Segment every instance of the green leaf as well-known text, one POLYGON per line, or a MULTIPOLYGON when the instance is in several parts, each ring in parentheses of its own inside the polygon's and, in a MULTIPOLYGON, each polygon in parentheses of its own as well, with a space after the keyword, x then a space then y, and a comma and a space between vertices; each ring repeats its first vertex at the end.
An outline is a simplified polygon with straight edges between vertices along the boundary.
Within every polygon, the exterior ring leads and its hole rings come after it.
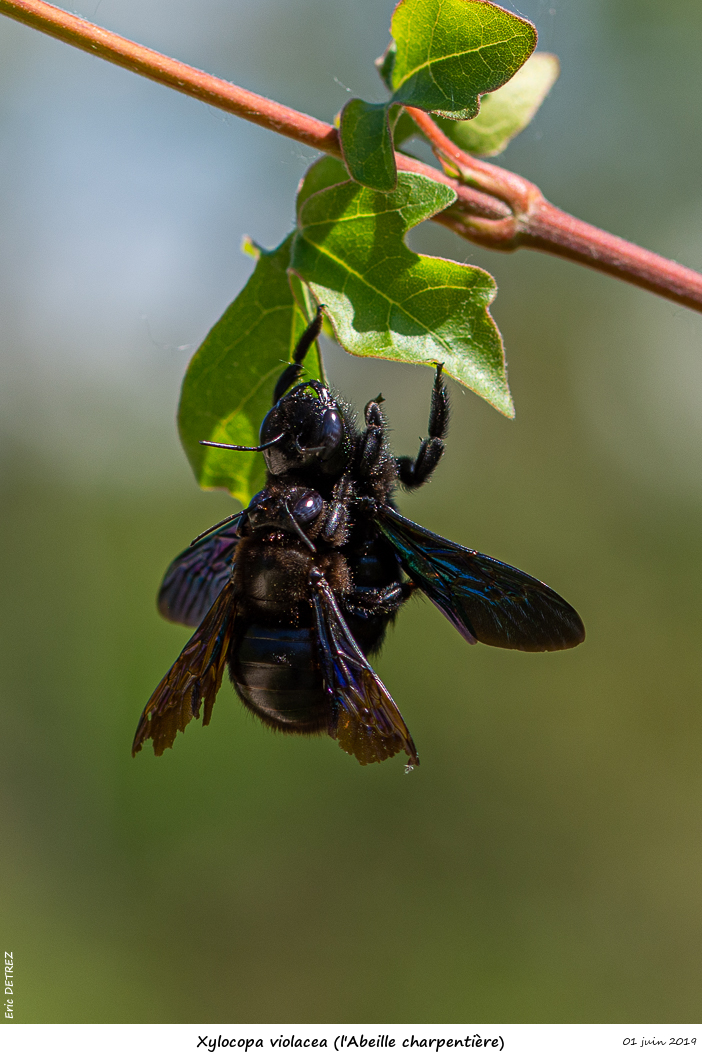
POLYGON ((423 138, 423 134, 405 109, 400 109, 400 113, 393 129, 393 137, 396 148, 398 148, 409 139, 415 136, 423 138))
MULTIPOLYGON (((371 104, 355 98, 347 104, 341 115, 340 136, 344 160, 353 179, 371 189, 388 192, 395 188, 397 175, 388 118, 389 108, 394 104, 413 106, 456 120, 474 118, 480 109, 480 96, 494 91, 511 78, 532 52, 536 43, 536 32, 532 24, 484 0, 401 0, 393 14, 391 30, 394 40, 376 64, 381 76, 393 94, 389 104, 371 104)), ((396 130, 402 135, 407 122, 396 130)))
POLYGON ((340 130, 341 147, 345 164, 352 178, 363 185, 379 191, 388 192, 395 188, 397 180, 393 143, 388 120, 389 104, 371 104, 359 99, 351 99, 344 108, 341 115, 340 130))
MULTIPOLYGON (((482 269, 412 252, 403 241, 407 230, 450 205, 456 199, 453 189, 423 176, 400 172, 396 191, 387 194, 371 191, 350 180, 306 194, 304 182, 298 206, 298 231, 292 250, 292 267, 311 288, 317 301, 325 304, 338 341, 351 353, 419 364, 445 363, 445 371, 508 416, 513 416, 513 406, 507 383, 502 340, 488 310, 497 290, 493 278, 482 269)), ((320 182, 318 171, 312 179, 320 182)))
POLYGON ((305 174, 298 189, 296 208, 298 213, 307 198, 321 190, 334 185, 347 182, 349 177, 347 169, 341 160, 329 155, 324 155, 312 164, 305 174))
POLYGON ((473 120, 454 122, 439 118, 438 122, 447 135, 462 149, 477 155, 493 156, 502 152, 511 140, 530 123, 559 75, 559 63, 556 56, 545 52, 538 52, 533 54, 509 82, 495 92, 482 97, 480 113, 473 120))
POLYGON ((387 52, 380 66, 381 75, 388 78, 393 94, 392 101, 419 108, 456 120, 470 119, 478 113, 481 95, 495 91, 510 79, 531 54, 536 44, 536 30, 531 23, 485 0, 400 0, 392 17, 391 32, 396 48, 387 52))
MULTIPOLYGON (((212 329, 190 363, 183 383, 178 419, 181 441, 199 484, 204 488, 225 488, 245 505, 264 484, 265 466, 262 454, 226 451, 200 446, 201 439, 247 446, 257 445, 261 422, 271 405, 274 386, 306 325, 305 317, 294 299, 287 273, 292 238, 291 234, 279 247, 271 251, 261 250, 255 270, 243 290, 212 329)), ((311 348, 305 360, 306 376, 320 378, 322 374, 318 349, 311 348)))
POLYGON ((380 75, 389 91, 393 92, 392 75, 397 49, 395 42, 391 41, 383 55, 375 60, 375 65, 380 75))

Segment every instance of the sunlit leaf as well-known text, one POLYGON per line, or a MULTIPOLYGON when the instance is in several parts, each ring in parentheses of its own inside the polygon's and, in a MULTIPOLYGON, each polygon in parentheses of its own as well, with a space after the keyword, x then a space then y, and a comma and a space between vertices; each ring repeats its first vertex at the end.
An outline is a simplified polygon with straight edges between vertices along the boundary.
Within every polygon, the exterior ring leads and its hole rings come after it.
POLYGON ((381 62, 379 69, 390 85, 393 101, 430 111, 455 120, 470 119, 478 113, 481 95, 494 91, 507 82, 524 63, 536 46, 536 30, 531 23, 485 0, 401 0, 392 16, 391 29, 394 45, 381 62))
POLYGON ((503 151, 511 139, 524 129, 533 118, 559 75, 559 63, 556 56, 545 52, 534 53, 509 82, 495 92, 482 97, 480 113, 471 121, 449 121, 439 117, 438 122, 449 137, 461 148, 471 153, 486 156, 493 156, 503 151))
MULTIPOLYGON (((453 189, 423 176, 400 172, 396 191, 387 194, 371 191, 350 180, 308 193, 310 188, 303 183, 298 208, 298 231, 292 250, 292 267, 311 288, 317 301, 325 304, 338 340, 348 352, 418 364, 445 363, 445 372, 480 395, 508 417, 514 411, 507 383, 502 342, 488 308, 496 293, 495 281, 482 269, 412 252, 403 241, 407 230, 450 205, 456 199, 453 189)), ((311 184, 320 185, 323 181, 319 172, 311 176, 311 184)), ((327 177, 335 180, 338 171, 326 168, 327 177)))
MULTIPOLYGON (((344 160, 353 179, 374 190, 392 191, 396 184, 396 169, 387 114, 393 103, 413 106, 454 119, 473 118, 479 112, 481 95, 495 91, 513 76, 536 46, 536 31, 530 23, 485 0, 401 0, 394 12, 391 24, 393 42, 376 64, 393 97, 388 104, 371 104, 355 98, 347 104, 341 116, 340 135, 344 160)), ((401 125, 397 132, 402 135, 406 129, 401 125)))
MULTIPOLYGON (((190 363, 183 384, 178 420, 181 440, 198 482, 205 488, 223 487, 244 504, 264 485, 265 469, 262 454, 226 451, 200 446, 201 439, 247 446, 257 445, 261 421, 270 407, 274 386, 306 325, 305 318, 294 298, 286 270, 290 261, 291 234, 278 248, 270 251, 260 250, 256 267, 245 287, 212 329, 190 363)), ((305 360, 305 377, 321 377, 321 365, 317 348, 311 348, 305 360)))

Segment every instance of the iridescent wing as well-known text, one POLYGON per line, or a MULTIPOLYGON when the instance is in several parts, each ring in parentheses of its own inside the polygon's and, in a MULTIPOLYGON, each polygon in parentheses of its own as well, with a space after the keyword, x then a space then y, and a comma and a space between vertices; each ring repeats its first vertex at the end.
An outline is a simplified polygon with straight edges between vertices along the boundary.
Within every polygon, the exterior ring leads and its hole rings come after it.
POLYGON ((355 756, 362 765, 382 761, 404 750, 409 759, 408 768, 419 764, 415 745, 399 711, 384 685, 367 662, 349 629, 325 579, 320 576, 314 587, 313 601, 316 623, 318 652, 326 690, 331 699, 334 717, 330 732, 345 752, 355 756))
POLYGON ((154 691, 143 712, 135 736, 132 751, 133 756, 139 751, 147 739, 152 738, 155 755, 161 755, 165 749, 172 746, 178 731, 182 732, 193 717, 197 718, 204 703, 203 725, 209 724, 214 702, 221 683, 229 644, 235 629, 237 603, 233 584, 229 583, 222 590, 199 627, 190 639, 176 661, 154 691))
POLYGON ((239 539, 236 533, 242 514, 240 514, 186 549, 173 560, 166 573, 158 595, 158 609, 162 616, 170 621, 194 627, 199 625, 230 578, 236 547, 239 539))
POLYGON ((383 506, 376 515, 377 525, 396 550, 405 571, 470 644, 479 641, 494 646, 525 651, 554 651, 572 647, 584 641, 585 631, 579 615, 565 600, 543 583, 521 571, 476 551, 467 549, 438 536, 403 517, 388 506, 383 506))

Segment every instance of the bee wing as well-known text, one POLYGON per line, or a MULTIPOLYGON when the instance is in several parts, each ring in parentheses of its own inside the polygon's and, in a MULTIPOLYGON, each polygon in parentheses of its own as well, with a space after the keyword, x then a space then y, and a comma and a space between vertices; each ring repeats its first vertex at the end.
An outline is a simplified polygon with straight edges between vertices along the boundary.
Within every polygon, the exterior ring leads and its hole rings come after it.
POLYGON ((161 755, 165 749, 172 746, 178 731, 182 732, 193 717, 199 717, 201 706, 204 702, 203 726, 209 723, 214 702, 221 684, 229 643, 234 633, 237 605, 233 584, 228 583, 220 593, 200 626, 190 639, 176 661, 154 691, 141 716, 133 742, 132 755, 136 755, 147 739, 152 738, 155 755, 161 755))
POLYGON ((367 662, 346 623, 326 580, 322 578, 315 585, 313 599, 317 632, 317 645, 326 689, 333 702, 334 723, 330 731, 344 751, 355 756, 362 765, 382 761, 404 750, 408 756, 410 766, 418 765, 419 761, 413 740, 397 707, 380 679, 367 662))
POLYGON ((170 621, 194 627, 199 625, 230 578, 236 549, 239 539, 236 533, 242 514, 239 515, 186 549, 174 559, 167 570, 158 595, 158 609, 162 616, 170 621))
POLYGON ((552 651, 573 647, 584 640, 585 631, 579 615, 567 602, 544 583, 517 569, 476 551, 467 549, 436 535, 403 517, 389 506, 383 506, 376 515, 376 523, 394 547, 406 572, 470 644, 479 641, 494 646, 525 651, 552 651))

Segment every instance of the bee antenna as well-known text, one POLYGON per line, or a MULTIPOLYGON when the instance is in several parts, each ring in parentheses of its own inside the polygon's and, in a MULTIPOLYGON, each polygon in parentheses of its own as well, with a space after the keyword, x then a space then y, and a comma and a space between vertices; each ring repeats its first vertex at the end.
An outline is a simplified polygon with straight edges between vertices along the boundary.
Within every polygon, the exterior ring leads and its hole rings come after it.
POLYGON ((241 512, 237 511, 211 527, 197 536, 190 544, 191 547, 204 538, 211 534, 219 528, 241 516, 241 512))
POLYGON ((265 443, 255 446, 244 446, 227 444, 204 440, 199 441, 201 445, 222 449, 246 452, 261 452, 273 446, 285 437, 285 433, 282 433, 265 443))

